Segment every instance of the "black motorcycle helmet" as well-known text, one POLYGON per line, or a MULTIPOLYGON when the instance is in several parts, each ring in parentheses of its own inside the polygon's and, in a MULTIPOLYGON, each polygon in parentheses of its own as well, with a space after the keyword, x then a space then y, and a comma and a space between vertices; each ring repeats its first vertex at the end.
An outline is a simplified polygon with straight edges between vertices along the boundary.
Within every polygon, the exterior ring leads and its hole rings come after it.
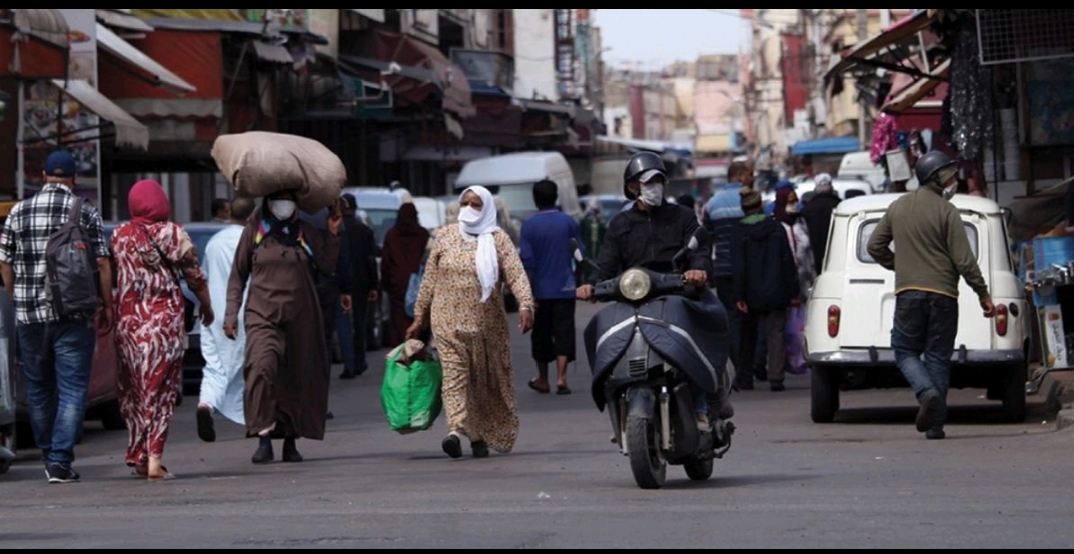
POLYGON ((915 167, 915 174, 919 182, 919 185, 923 187, 931 185, 942 187, 945 183, 957 170, 957 162, 950 159, 947 155, 938 150, 934 150, 927 153, 919 159, 915 167))
POLYGON ((636 195, 630 191, 629 186, 632 182, 639 180, 642 175, 652 170, 657 170, 667 179, 667 170, 661 157, 657 154, 650 152, 642 152, 633 156, 628 164, 624 174, 624 194, 629 200, 633 201, 637 199, 636 195))

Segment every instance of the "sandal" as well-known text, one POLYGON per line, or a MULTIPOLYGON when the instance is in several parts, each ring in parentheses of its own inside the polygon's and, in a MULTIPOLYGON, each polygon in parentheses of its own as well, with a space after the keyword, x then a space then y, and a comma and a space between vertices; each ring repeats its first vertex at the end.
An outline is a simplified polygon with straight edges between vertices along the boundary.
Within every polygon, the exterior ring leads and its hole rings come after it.
POLYGON ((557 395, 564 396, 570 395, 573 393, 572 392, 570 388, 566 386, 561 386, 563 387, 558 387, 557 391, 557 395))
POLYGON ((163 471, 163 475, 157 476, 148 475, 148 471, 146 477, 149 482, 159 482, 175 480, 176 476, 168 471, 166 467, 162 466, 160 471, 163 471))
POLYGON ((544 388, 538 387, 536 383, 537 383, 538 379, 531 379, 528 384, 529 388, 541 394, 550 394, 551 391, 550 388, 544 388))

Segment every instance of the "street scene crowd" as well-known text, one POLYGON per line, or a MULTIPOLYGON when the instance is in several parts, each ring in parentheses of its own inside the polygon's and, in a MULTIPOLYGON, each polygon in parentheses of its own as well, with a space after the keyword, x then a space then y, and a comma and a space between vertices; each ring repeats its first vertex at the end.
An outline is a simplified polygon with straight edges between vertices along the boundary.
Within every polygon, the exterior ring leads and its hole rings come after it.
MULTIPOLYGON (((735 162, 726 183, 707 203, 691 209, 687 200, 667 197, 668 172, 658 155, 639 153, 627 164, 622 185, 629 204, 619 214, 604 214, 592 204, 580 223, 560 210, 557 184, 547 180, 532 184, 537 214, 523 225, 518 249, 498 223, 494 194, 480 185, 463 190, 450 222, 432 234, 420 226, 414 204, 403 204, 379 254, 353 195, 343 194, 317 213, 303 212, 297 192, 282 189, 257 199, 240 195, 219 205, 218 219, 229 224, 207 244, 204 265, 188 233, 172 220, 168 198, 158 181, 139 181, 128 194, 131 216, 106 240, 99 211, 73 194, 76 170, 72 154, 61 150, 48 157, 43 192, 15 206, 0 233, 0 274, 16 308, 18 346, 34 438, 43 455, 45 478, 52 484, 79 482, 75 453, 97 333, 114 328, 120 360, 120 402, 130 440, 124 460, 134 476, 155 482, 176 479, 164 462, 171 420, 181 392, 181 365, 189 329, 200 324, 206 362, 197 412, 199 439, 213 443, 219 418, 241 426, 256 446, 250 461, 260 466, 277 460, 273 441, 282 441, 281 461, 302 463, 297 441, 325 439, 334 337, 343 351, 344 379, 354 379, 369 371, 363 336, 367 306, 384 293, 390 298, 392 346, 411 357, 434 350, 443 374, 437 401, 443 404, 448 434, 441 445, 448 458, 461 459, 465 440, 474 458, 513 452, 519 424, 505 295, 508 291, 518 304, 518 332, 530 335, 535 374, 528 387, 537 394, 572 395, 568 369, 578 360, 575 305, 594 299, 595 286, 637 266, 668 273, 685 236, 703 237, 681 274, 684 282, 708 291, 697 299, 716 324, 726 321, 728 363, 719 364, 713 386, 693 385, 695 416, 702 433, 711 428, 710 418, 733 419, 731 396, 766 382, 773 393, 784 392, 786 375, 805 372, 800 333, 788 333, 788 319, 798 318, 823 263, 830 220, 839 200, 825 174, 808 198, 799 198, 791 182, 779 183, 773 213, 766 213, 750 162, 735 162), (572 245, 594 263, 595 272, 581 265, 572 245), (183 294, 184 282, 198 308, 183 294)), ((897 303, 891 337, 898 365, 921 406, 915 426, 931 440, 943 440, 952 353, 958 318, 958 284, 963 278, 978 295, 985 318, 997 314, 951 201, 958 183, 955 163, 935 151, 921 158, 916 169, 921 188, 896 200, 868 243, 869 254, 897 276, 897 303)))

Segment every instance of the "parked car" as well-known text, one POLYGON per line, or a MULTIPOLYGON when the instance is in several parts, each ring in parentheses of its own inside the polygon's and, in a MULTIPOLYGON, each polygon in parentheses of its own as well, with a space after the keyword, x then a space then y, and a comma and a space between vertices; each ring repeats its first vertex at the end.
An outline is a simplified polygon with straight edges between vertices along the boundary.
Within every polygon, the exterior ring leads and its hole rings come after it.
MULTIPOLYGON (((805 356, 812 370, 812 420, 818 423, 831 423, 840 410, 840 391, 907 386, 896 366, 890 338, 895 308, 894 274, 878 265, 868 253, 867 243, 890 204, 901 195, 885 194, 860 197, 842 202, 834 213, 825 267, 818 278, 807 305, 805 333, 805 356)), ((982 317, 977 297, 963 280, 960 285, 960 316, 951 385, 954 389, 986 388, 989 400, 1000 400, 1009 419, 1017 423, 1026 417, 1027 362, 1031 313, 1010 254, 1007 224, 1002 209, 992 200, 958 194, 952 201, 961 212, 966 231, 996 305, 998 316, 991 320, 982 317)))

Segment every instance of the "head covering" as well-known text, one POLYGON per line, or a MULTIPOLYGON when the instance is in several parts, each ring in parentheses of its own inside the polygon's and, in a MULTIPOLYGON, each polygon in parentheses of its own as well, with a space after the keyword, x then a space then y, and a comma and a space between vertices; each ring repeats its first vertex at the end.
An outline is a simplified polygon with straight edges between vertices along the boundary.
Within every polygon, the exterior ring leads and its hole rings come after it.
POLYGON ((744 187, 740 190, 741 204, 742 210, 747 213, 761 209, 763 204, 762 195, 757 191, 749 187, 744 187))
POLYGON ((355 210, 358 208, 356 197, 353 194, 347 193, 342 195, 343 204, 345 208, 355 210))
POLYGON ((666 180, 666 174, 662 171, 657 169, 653 169, 645 172, 639 177, 639 181, 644 184, 647 184, 652 181, 658 177, 666 180))
POLYGON ((834 190, 831 174, 821 173, 815 177, 815 188, 814 190, 817 195, 833 194, 834 190))
POLYGON ((77 165, 75 159, 69 152, 61 150, 54 152, 48 156, 45 166, 45 171, 49 176, 64 179, 70 179, 76 177, 77 165))
POLYGON ((476 258, 477 272, 482 288, 482 303, 487 302, 494 292, 499 279, 498 256, 495 243, 494 233, 498 230, 495 199, 490 191, 484 187, 476 186, 466 189, 460 196, 459 200, 460 206, 467 193, 475 193, 482 201, 483 207, 478 221, 471 226, 460 222, 460 230, 465 234, 476 236, 478 240, 478 246, 476 258))
POLYGON ((787 208, 790 202, 789 200, 795 192, 793 188, 782 188, 777 190, 774 215, 776 219, 784 223, 791 224, 796 220, 797 216, 788 212, 787 208))
POLYGON ((427 230, 421 226, 416 206, 412 203, 405 203, 398 209, 396 222, 394 226, 398 233, 405 236, 428 236, 427 230))
POLYGON ((129 193, 128 204, 133 223, 144 226, 168 221, 171 217, 170 202, 162 187, 158 182, 151 180, 144 180, 135 184, 129 193))
POLYGON ((777 182, 775 188, 777 191, 783 189, 794 189, 795 187, 794 183, 786 179, 782 179, 777 182))

